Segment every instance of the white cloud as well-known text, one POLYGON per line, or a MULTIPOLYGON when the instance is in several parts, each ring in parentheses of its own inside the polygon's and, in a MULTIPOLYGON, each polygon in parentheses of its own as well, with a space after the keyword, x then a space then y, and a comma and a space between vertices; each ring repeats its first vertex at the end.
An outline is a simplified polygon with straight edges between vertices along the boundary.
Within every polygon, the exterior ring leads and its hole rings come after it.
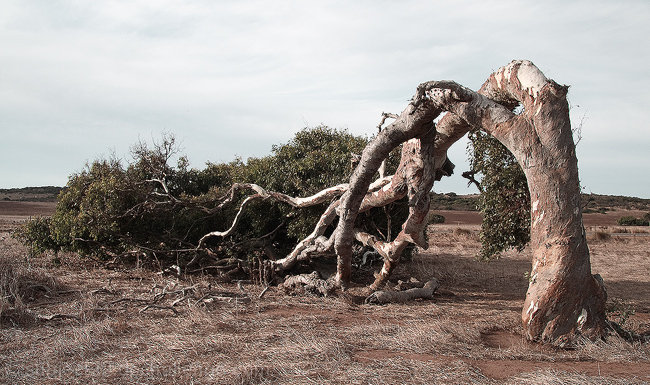
MULTIPOLYGON (((596 191, 648 196, 648 182, 638 182, 632 174, 614 187, 606 182, 610 177, 625 178, 623 157, 634 151, 641 164, 648 163, 647 151, 626 149, 625 140, 616 146, 596 148, 590 140, 607 143, 610 139, 621 138, 650 146, 647 124, 650 80, 646 72, 650 51, 643 39, 649 32, 650 5, 643 1, 616 2, 548 2, 532 4, 514 1, 470 1, 448 2, 409 1, 309 2, 287 1, 104 1, 98 2, 0 1, 0 128, 4 140, 0 146, 0 162, 13 165, 0 171, 1 187, 40 183, 55 174, 63 185, 67 175, 110 147, 125 153, 137 137, 148 138, 164 130, 175 132, 196 166, 206 161, 227 161, 237 154, 245 156, 266 154, 272 144, 285 141, 306 123, 347 127, 356 134, 373 132, 381 111, 400 112, 420 81, 450 78, 477 89, 490 73, 515 58, 530 58, 550 77, 572 85, 570 97, 576 111, 587 114, 579 151, 582 179, 596 191), (609 164, 596 166, 587 160, 600 156, 606 151, 609 164), (29 162, 42 156, 60 159, 58 164, 29 162), (13 166, 17 157, 28 159, 13 166)), ((465 149, 461 143, 452 150, 460 171, 465 149)), ((449 189, 459 190, 466 183, 459 175, 448 182, 449 189)))

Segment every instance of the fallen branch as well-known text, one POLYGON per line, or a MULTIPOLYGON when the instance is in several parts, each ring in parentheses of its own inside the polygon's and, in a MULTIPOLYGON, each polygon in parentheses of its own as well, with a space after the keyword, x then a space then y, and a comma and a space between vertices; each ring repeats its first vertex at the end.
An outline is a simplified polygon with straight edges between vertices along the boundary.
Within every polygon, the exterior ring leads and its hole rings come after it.
POLYGON ((413 288, 402 291, 377 291, 368 296, 365 300, 365 304, 377 304, 398 303, 402 303, 418 299, 432 299, 435 292, 439 287, 440 285, 437 279, 433 278, 425 283, 422 288, 413 288))
POLYGON ((52 314, 54 315, 47 316, 35 315, 36 320, 41 321, 48 321, 57 320, 70 319, 79 320, 81 319, 77 316, 68 314, 52 314))
POLYGON ((258 296, 259 299, 263 298, 263 297, 269 289, 271 287, 267 286, 266 286, 258 296))
POLYGON ((173 311, 175 315, 178 315, 179 313, 174 307, 170 306, 165 306, 153 304, 149 304, 140 310, 139 313, 142 313, 148 310, 153 308, 154 309, 169 310, 173 311))
POLYGON ((284 283, 280 285, 286 292, 293 294, 306 292, 314 294, 319 294, 323 296, 327 296, 335 290, 336 286, 332 279, 326 280, 322 278, 319 272, 315 271, 309 274, 303 274, 294 276, 290 276, 285 279, 284 283))

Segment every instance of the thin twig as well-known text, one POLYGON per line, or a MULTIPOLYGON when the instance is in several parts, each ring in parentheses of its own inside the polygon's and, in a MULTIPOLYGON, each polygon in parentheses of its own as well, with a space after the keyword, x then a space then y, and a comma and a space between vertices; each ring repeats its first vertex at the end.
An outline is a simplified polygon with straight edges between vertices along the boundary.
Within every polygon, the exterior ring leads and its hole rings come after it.
POLYGON ((147 310, 152 308, 156 309, 165 310, 169 310, 173 311, 175 315, 178 315, 179 314, 178 310, 177 310, 171 306, 165 306, 153 304, 148 304, 150 305, 147 305, 139 311, 141 313, 145 312, 147 310))

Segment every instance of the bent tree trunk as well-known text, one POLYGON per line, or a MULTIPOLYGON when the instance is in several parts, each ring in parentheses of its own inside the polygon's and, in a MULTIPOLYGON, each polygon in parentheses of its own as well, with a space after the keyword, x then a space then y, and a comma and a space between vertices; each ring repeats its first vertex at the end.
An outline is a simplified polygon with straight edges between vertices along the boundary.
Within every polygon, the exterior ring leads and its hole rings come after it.
MULTIPOLYGON (((383 131, 365 150, 360 163, 351 178, 349 187, 340 200, 339 214, 341 218, 333 235, 338 262, 337 281, 344 287, 349 280, 355 220, 374 174, 390 150, 402 142, 423 135, 430 122, 443 111, 449 111, 438 123, 434 152, 435 164, 440 168, 440 159, 446 159, 446 149, 470 129, 481 129, 494 136, 514 154, 526 175, 531 198, 531 246, 533 250, 533 265, 530 282, 521 319, 526 335, 530 340, 548 342, 560 346, 571 343, 579 334, 590 338, 602 337, 605 333, 605 308, 606 293, 599 277, 592 276, 588 250, 581 214, 577 163, 566 98, 567 88, 548 79, 530 61, 514 61, 490 76, 478 93, 449 81, 434 81, 421 84, 414 98, 397 120, 383 131), (520 104, 525 109, 518 115, 513 112, 513 108, 520 104)), ((429 191, 413 191, 413 197, 429 191)))
POLYGON ((582 219, 577 161, 569 117, 569 109, 566 97, 568 87, 559 85, 545 77, 531 62, 512 62, 491 76, 481 90, 490 96, 498 92, 520 102, 524 108, 524 112, 503 124, 485 129, 503 143, 515 156, 526 176, 531 198, 531 243, 533 250, 533 265, 522 316, 523 325, 529 339, 547 341, 560 345, 570 343, 576 335, 585 335, 592 338, 604 335, 606 293, 601 278, 592 276, 589 254, 582 219))
POLYGON ((269 262, 277 270, 286 270, 299 261, 335 253, 338 259, 335 282, 344 289, 350 280, 353 241, 358 241, 375 249, 384 259, 384 264, 370 288, 377 289, 386 281, 399 260, 401 253, 410 242, 427 248, 427 242, 423 232, 429 207, 429 193, 435 180, 451 173, 453 166, 446 156, 447 149, 470 130, 483 130, 496 138, 512 152, 525 173, 531 198, 531 245, 533 252, 533 263, 530 282, 521 316, 527 339, 563 346, 582 336, 594 339, 606 335, 605 309, 606 293, 601 278, 592 276, 588 249, 582 221, 577 163, 566 98, 567 88, 548 79, 530 61, 514 61, 492 74, 477 93, 452 81, 433 81, 420 84, 414 97, 400 116, 389 115, 396 120, 383 130, 368 144, 348 184, 333 187, 306 198, 293 198, 282 194, 264 191, 260 186, 245 184, 232 187, 252 189, 256 192, 243 202, 231 228, 224 232, 212 232, 203 237, 226 235, 232 231, 246 202, 256 199, 274 199, 298 207, 304 207, 334 199, 322 215, 311 234, 297 245, 285 258, 269 262), (356 228, 355 223, 359 212, 391 203, 405 195, 409 200, 409 215, 396 239, 382 241, 356 228), (391 150, 403 143, 402 158, 395 175, 373 181, 375 174, 391 150), (337 216, 340 220, 329 237, 325 235, 337 216), (518 115, 513 112, 518 105, 524 110, 518 115), (435 125, 434 120, 444 112, 448 112, 435 125))

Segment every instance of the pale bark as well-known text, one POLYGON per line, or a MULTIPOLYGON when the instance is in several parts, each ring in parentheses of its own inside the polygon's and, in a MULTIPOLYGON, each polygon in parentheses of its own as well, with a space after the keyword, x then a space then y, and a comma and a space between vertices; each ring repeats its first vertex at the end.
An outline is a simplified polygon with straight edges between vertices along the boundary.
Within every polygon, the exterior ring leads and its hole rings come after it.
MULTIPOLYGON (((444 100, 447 109, 477 129, 482 129, 495 137, 512 152, 526 175, 531 198, 531 246, 533 250, 533 265, 530 283, 521 317, 526 335, 531 340, 548 342, 561 346, 573 342, 576 336, 600 337, 605 334, 605 310, 606 292, 600 278, 592 276, 588 250, 582 219, 578 171, 566 97, 567 88, 547 79, 530 61, 514 61, 490 76, 478 94, 470 92, 460 101, 444 100), (512 113, 511 107, 519 101, 525 109, 519 116, 512 113)), ((453 84, 450 89, 460 87, 453 84)))
MULTIPOLYGON (((572 342, 580 334, 594 339, 605 335, 605 289, 599 277, 592 276, 588 250, 581 213, 577 163, 566 98, 567 88, 547 79, 530 61, 514 61, 492 74, 477 93, 451 81, 433 81, 419 84, 415 96, 400 115, 384 114, 380 128, 388 117, 396 120, 378 133, 364 150, 349 183, 324 190, 309 198, 293 198, 280 193, 268 192, 256 185, 242 185, 257 192, 248 199, 271 198, 300 208, 329 201, 330 205, 320 219, 313 232, 286 257, 271 264, 278 269, 287 269, 298 261, 334 252, 338 257, 335 283, 344 289, 350 279, 353 241, 358 241, 377 250, 384 259, 384 263, 371 288, 376 289, 386 281, 407 245, 413 243, 426 249, 427 241, 424 232, 429 206, 429 193, 435 180, 452 173, 453 165, 447 158, 447 149, 471 129, 483 130, 496 138, 512 152, 526 175, 531 198, 531 245, 533 252, 533 268, 522 317, 525 334, 530 340, 548 342, 561 346, 572 342), (409 215, 396 239, 381 240, 356 228, 355 223, 359 212, 386 205, 408 195, 409 200, 409 215), (395 175, 370 184, 389 152, 403 142, 402 159, 395 175), (338 215, 339 222, 329 239, 323 235, 338 215), (525 108, 520 115, 513 113, 513 108, 520 104, 525 108), (444 111, 449 112, 434 125, 434 120, 444 111)), ((229 234, 237 223, 237 216, 232 227, 224 232, 213 232, 205 236, 229 234)))
POLYGON ((309 274, 304 274, 287 277, 281 286, 288 294, 302 293, 304 292, 326 296, 332 293, 336 288, 336 284, 331 280, 323 279, 318 271, 315 271, 309 274))
POLYGON ((343 288, 350 280, 352 254, 352 245, 354 238, 354 226, 360 207, 373 176, 377 171, 382 161, 388 156, 389 152, 400 144, 418 136, 426 134, 431 128, 432 121, 442 111, 431 104, 428 98, 423 93, 418 95, 400 115, 398 119, 381 132, 364 150, 359 164, 350 178, 349 188, 342 196, 339 211, 339 222, 335 232, 335 249, 338 259, 336 281, 343 288))
POLYGON ((376 291, 368 296, 365 300, 365 303, 372 304, 403 303, 418 299, 433 299, 434 293, 440 286, 439 282, 434 278, 427 282, 421 287, 416 287, 400 291, 391 291, 387 290, 383 291, 376 291))
MULTIPOLYGON (((470 129, 482 129, 495 137, 512 152, 526 175, 531 198, 531 246, 533 250, 533 267, 522 318, 526 336, 531 340, 549 342, 561 346, 574 340, 577 335, 584 335, 591 338, 605 335, 605 294, 603 283, 592 275, 579 201, 578 171, 566 97, 567 88, 547 79, 530 61, 514 61, 490 76, 478 93, 450 81, 434 81, 421 84, 413 100, 395 122, 383 131, 366 149, 351 179, 349 188, 342 197, 339 212, 341 216, 336 232, 335 248, 338 258, 337 282, 344 287, 348 282, 350 274, 352 242, 354 238, 385 252, 391 247, 402 247, 397 238, 391 246, 354 230, 354 223, 371 178, 390 150, 400 143, 424 134, 428 125, 442 110, 450 112, 439 121, 435 151, 434 171, 447 159, 442 152, 470 129), (525 109, 519 116, 511 111, 519 102, 525 109)), ((387 264, 390 269, 391 257, 385 257, 387 264)))

